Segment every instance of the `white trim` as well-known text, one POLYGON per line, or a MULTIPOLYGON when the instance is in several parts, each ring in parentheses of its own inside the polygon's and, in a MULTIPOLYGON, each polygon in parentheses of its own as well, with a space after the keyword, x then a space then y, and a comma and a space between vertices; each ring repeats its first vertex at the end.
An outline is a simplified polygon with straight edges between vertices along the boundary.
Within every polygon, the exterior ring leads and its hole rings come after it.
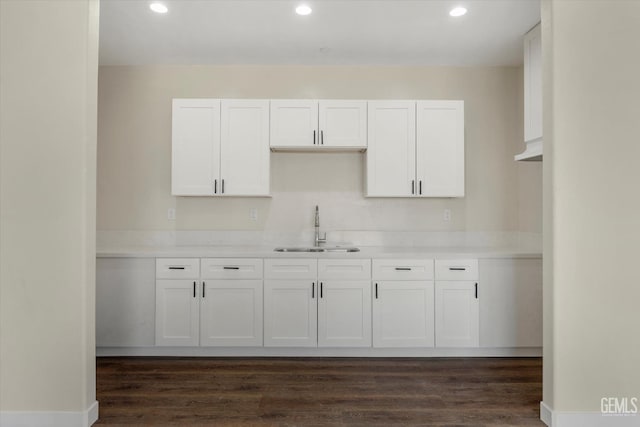
POLYGON ((98 414, 99 406, 96 400, 85 410, 80 412, 60 411, 0 411, 0 425, 10 427, 88 427, 94 424, 98 419, 98 414))
POLYGON ((543 402, 540 403, 540 418, 548 427, 601 427, 605 426, 610 427, 640 427, 640 414, 635 414, 626 416, 606 415, 599 412, 555 411, 543 402))
POLYGON ((548 426, 551 427, 552 423, 552 418, 553 412, 552 410, 545 402, 541 401, 540 404, 540 420, 548 426))
POLYGON ((527 142, 526 145, 525 151, 515 156, 514 159, 517 161, 542 161, 543 157, 543 142, 542 138, 538 138, 538 139, 527 142))
POLYGON ((318 347, 308 348, 276 347, 97 347, 96 352, 96 357, 123 356, 155 356, 178 357, 542 357, 542 351, 541 347, 511 348, 370 348, 322 348, 318 347))

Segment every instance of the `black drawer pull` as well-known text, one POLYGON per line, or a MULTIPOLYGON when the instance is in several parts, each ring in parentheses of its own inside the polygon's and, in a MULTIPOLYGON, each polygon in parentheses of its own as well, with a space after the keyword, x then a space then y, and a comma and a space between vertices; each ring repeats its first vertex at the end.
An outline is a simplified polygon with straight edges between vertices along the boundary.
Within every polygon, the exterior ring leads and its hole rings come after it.
POLYGON ((466 271, 466 268, 462 267, 450 267, 449 270, 454 271, 466 271))
POLYGON ((323 282, 320 282, 320 298, 323 298, 323 282))
POLYGON ((478 283, 475 283, 475 299, 478 299, 478 283))
POLYGON ((170 267, 172 266, 168 267, 170 271, 171 270, 183 270, 186 268, 184 267, 170 267))
POLYGON ((408 267, 395 267, 395 270, 400 271, 411 271, 412 269, 408 267))
POLYGON ((205 292, 206 284, 203 280, 202 287, 202 298, 205 298, 205 292))
POLYGON ((223 269, 228 270, 239 270, 239 267, 225 266, 224 265, 223 269))
POLYGON ((312 299, 316 298, 315 297, 315 282, 312 282, 312 299))
POLYGON ((196 283, 194 280, 193 285, 193 298, 196 298, 196 283))
POLYGON ((378 299, 378 283, 375 283, 375 298, 378 299))

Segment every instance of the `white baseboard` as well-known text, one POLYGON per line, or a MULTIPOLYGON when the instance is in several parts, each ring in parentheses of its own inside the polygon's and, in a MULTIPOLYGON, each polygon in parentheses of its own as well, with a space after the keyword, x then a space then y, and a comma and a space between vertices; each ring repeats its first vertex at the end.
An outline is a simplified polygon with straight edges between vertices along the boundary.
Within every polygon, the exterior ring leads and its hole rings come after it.
POLYGON ((555 411, 543 402, 540 403, 540 418, 548 427, 640 427, 640 414, 631 414, 626 416, 620 415, 613 415, 603 414, 599 412, 556 411, 555 411))
POLYGON ((98 419, 98 403, 96 400, 91 406, 84 411, 77 412, 59 411, 0 411, 0 426, 5 427, 89 427, 95 423, 98 419))
POLYGON ((154 347, 97 347, 95 356, 102 357, 137 356, 168 357, 542 357, 542 351, 541 347, 513 348, 376 348, 369 347, 357 348, 322 348, 316 347, 308 348, 270 347, 154 347))

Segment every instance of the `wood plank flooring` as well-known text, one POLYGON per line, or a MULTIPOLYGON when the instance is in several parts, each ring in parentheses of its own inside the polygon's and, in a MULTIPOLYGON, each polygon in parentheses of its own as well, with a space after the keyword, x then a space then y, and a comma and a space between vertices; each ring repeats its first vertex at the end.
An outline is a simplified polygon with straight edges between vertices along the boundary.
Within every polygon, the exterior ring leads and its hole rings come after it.
POLYGON ((542 392, 542 366, 540 358, 278 358, 97 358, 97 397, 100 407, 100 418, 96 425, 265 426, 544 426, 539 419, 539 404, 542 392))

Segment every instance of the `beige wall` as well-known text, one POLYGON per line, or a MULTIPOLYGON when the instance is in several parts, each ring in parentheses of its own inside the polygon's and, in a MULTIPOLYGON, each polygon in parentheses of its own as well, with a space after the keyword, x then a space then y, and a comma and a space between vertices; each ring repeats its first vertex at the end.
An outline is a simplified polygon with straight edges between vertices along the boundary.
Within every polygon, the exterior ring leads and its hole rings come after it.
MULTIPOLYGON (((0 111, 1 117, 0 142, 0 425, 17 425, 19 418, 1 418, 14 411, 37 412, 82 412, 95 402, 95 345, 94 341, 96 133, 98 18, 99 2, 91 0, 45 1, 2 0, 0 4, 0 111)), ((31 419, 25 425, 38 424, 31 419)))
MULTIPOLYGON (((545 77, 545 247, 545 309, 551 311, 545 326, 545 372, 545 403, 557 411, 600 411, 600 398, 605 397, 640 397, 640 337, 638 333, 640 290, 638 283, 638 244, 640 240, 640 175, 638 171, 640 123, 640 79, 640 57, 632 52, 638 52, 640 1, 586 1, 574 2, 551 0, 543 3, 543 36, 547 66, 545 77)), ((616 419, 603 420, 599 425, 637 425, 638 418, 616 419)))
POLYGON ((170 66, 100 67, 99 89, 98 184, 98 230, 274 230, 301 231, 312 227, 312 205, 320 204, 324 228, 331 230, 515 231, 541 232, 541 167, 540 163, 521 165, 513 161, 513 155, 522 150, 522 69, 510 67, 481 68, 393 67, 214 66, 170 66), (308 154, 272 153, 272 198, 171 197, 170 190, 171 98, 245 98, 449 99, 463 99, 465 103, 466 138, 466 197, 461 199, 364 199, 364 153, 324 154, 308 154), (444 208, 452 209, 453 219, 449 224, 442 221, 444 208), (176 222, 166 220, 169 207, 177 208, 176 222), (258 209, 258 222, 250 221, 249 210, 258 209), (520 196, 520 189, 527 189, 532 196, 520 196))

